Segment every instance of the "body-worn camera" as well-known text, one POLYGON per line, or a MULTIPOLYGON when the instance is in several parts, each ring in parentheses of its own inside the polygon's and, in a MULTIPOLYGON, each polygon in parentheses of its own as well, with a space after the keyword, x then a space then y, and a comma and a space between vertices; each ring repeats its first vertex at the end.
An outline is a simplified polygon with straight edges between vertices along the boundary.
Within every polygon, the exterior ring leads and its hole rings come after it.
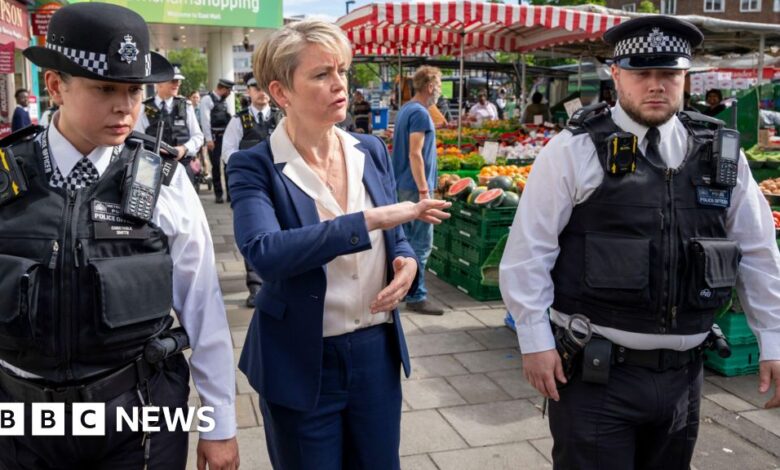
POLYGON ((607 137, 607 160, 605 163, 607 173, 613 175, 621 175, 636 172, 637 138, 634 134, 626 132, 616 132, 607 137))
POLYGON ((736 130, 720 128, 716 132, 712 150, 712 159, 714 175, 713 183, 718 186, 727 187, 732 187, 736 186, 737 180, 737 171, 740 146, 740 133, 736 130))
POLYGON ((27 190, 27 180, 25 175, 13 154, 12 150, 8 148, 0 149, 0 206, 11 202, 21 197, 27 190))

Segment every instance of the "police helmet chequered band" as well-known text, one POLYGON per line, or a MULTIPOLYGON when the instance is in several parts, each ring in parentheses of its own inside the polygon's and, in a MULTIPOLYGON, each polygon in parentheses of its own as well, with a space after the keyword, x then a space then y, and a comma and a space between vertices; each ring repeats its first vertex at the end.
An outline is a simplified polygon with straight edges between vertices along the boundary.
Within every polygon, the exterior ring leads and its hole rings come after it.
POLYGON ((634 37, 628 38, 618 42, 615 46, 613 57, 616 59, 636 55, 647 55, 672 54, 691 58, 691 45, 689 41, 680 37, 668 34, 664 34, 659 28, 654 28, 651 32, 645 36, 634 37))

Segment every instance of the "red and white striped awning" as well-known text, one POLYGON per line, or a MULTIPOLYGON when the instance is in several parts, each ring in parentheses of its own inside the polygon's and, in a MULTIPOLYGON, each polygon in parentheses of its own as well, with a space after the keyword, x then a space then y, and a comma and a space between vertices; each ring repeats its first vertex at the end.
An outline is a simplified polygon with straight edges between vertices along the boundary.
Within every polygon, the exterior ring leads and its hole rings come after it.
POLYGON ((445 0, 431 3, 394 3, 372 4, 361 7, 340 18, 337 23, 346 33, 352 43, 356 54, 374 55, 387 54, 418 55, 459 55, 462 40, 464 54, 488 50, 492 51, 525 52, 565 44, 599 39, 604 31, 626 19, 624 17, 549 6, 515 5, 498 4, 459 0, 445 0))

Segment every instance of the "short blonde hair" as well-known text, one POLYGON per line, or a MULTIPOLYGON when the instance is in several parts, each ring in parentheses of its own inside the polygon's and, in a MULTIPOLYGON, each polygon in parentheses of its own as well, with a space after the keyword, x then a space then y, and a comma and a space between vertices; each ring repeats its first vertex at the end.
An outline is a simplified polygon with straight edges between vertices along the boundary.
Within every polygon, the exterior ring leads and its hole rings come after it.
POLYGON ((305 20, 290 24, 274 32, 264 41, 260 44, 253 56, 253 71, 259 88, 270 94, 268 88, 271 82, 279 81, 285 89, 292 89, 294 73, 299 64, 299 56, 302 50, 309 44, 317 44, 349 63, 352 56, 351 45, 343 31, 336 25, 320 20, 305 20))
POLYGON ((424 90, 428 84, 441 77, 441 71, 439 68, 431 66, 421 66, 416 71, 413 77, 413 85, 415 92, 418 92, 424 90))

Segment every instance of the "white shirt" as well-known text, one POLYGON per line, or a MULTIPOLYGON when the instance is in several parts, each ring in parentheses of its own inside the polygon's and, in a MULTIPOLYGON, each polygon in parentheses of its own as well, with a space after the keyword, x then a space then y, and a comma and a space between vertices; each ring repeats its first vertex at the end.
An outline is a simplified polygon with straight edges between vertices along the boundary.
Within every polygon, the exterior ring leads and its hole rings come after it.
POLYGON ((480 122, 487 120, 494 120, 498 119, 498 114, 496 106, 492 102, 487 101, 484 105, 478 102, 470 108, 469 112, 470 116, 474 117, 480 122))
MULTIPOLYGON (((573 135, 565 130, 546 145, 537 158, 520 202, 500 266, 500 285, 503 299, 515 321, 520 346, 524 354, 554 349, 554 341, 546 311, 553 301, 553 285, 550 274, 559 253, 558 236, 567 224, 574 206, 585 201, 602 182, 604 172, 588 134, 573 135)), ((731 205, 727 212, 727 233, 729 238, 738 242, 743 252, 736 289, 749 323, 758 338, 762 360, 780 360, 780 256, 776 242, 774 225, 769 206, 752 177, 743 153, 738 161, 738 182, 732 193, 731 205)), ((619 344, 636 349, 663 349, 685 350, 697 346, 707 334, 683 335, 662 335, 633 333, 594 325, 594 331, 619 344)), ((667 167, 677 168, 685 157, 681 149, 687 149, 688 134, 676 116, 658 128, 661 136, 659 150, 667 167)), ((647 128, 631 120, 618 104, 612 111, 612 117, 620 128, 637 136, 643 153, 647 147, 646 134, 647 128)), ((551 318, 556 324, 564 325, 569 316, 551 309, 551 318)))
MULTIPOLYGON (((192 184, 178 165, 170 185, 161 187, 152 222, 161 228, 168 238, 173 265, 173 308, 188 334, 192 350, 189 362, 194 383, 203 405, 214 407, 215 428, 211 432, 201 434, 201 438, 212 440, 226 439, 236 436, 235 396, 235 376, 232 343, 217 275, 212 240, 205 214, 192 184)), ((57 129, 58 114, 55 114, 53 122, 49 127, 49 141, 52 160, 65 178, 83 156, 57 129)), ((102 177, 109 165, 114 147, 97 147, 87 156, 102 177)), ((22 376, 30 377, 32 375, 1 361, 2 365, 22 376)))
MULTIPOLYGON (((186 113, 186 124, 191 138, 184 144, 187 150, 187 156, 195 156, 198 150, 203 146, 204 140, 204 136, 202 132, 195 113, 193 104, 185 99, 186 113)), ((144 133, 149 126, 149 121, 143 108, 135 126, 134 130, 144 133)), ((166 108, 169 112, 173 112, 173 97, 169 97, 165 102, 166 108)), ((158 94, 154 98, 155 106, 159 109, 163 100, 158 94)))
MULTIPOLYGON (((239 146, 244 132, 240 117, 236 115, 232 117, 226 128, 225 133, 223 137, 221 158, 226 166, 231 155, 239 150, 239 146)), ((271 114, 271 109, 268 104, 262 109, 257 109, 254 105, 250 105, 249 111, 256 122, 259 122, 258 117, 258 113, 263 121, 269 121, 271 114)))
MULTIPOLYGON (((387 284, 385 243, 382 230, 374 230, 369 233, 371 249, 347 255, 338 256, 326 265, 326 291, 324 304, 323 337, 336 336, 390 321, 391 317, 389 312, 370 313, 370 304, 387 284)), ((374 207, 363 183, 363 174, 366 156, 362 151, 355 148, 359 141, 341 129, 335 128, 345 156, 347 173, 347 212, 343 211, 330 191, 294 147, 286 131, 285 119, 282 119, 270 137, 270 143, 275 163, 286 163, 282 173, 314 200, 321 221, 329 220, 339 216, 366 210, 374 207)))

